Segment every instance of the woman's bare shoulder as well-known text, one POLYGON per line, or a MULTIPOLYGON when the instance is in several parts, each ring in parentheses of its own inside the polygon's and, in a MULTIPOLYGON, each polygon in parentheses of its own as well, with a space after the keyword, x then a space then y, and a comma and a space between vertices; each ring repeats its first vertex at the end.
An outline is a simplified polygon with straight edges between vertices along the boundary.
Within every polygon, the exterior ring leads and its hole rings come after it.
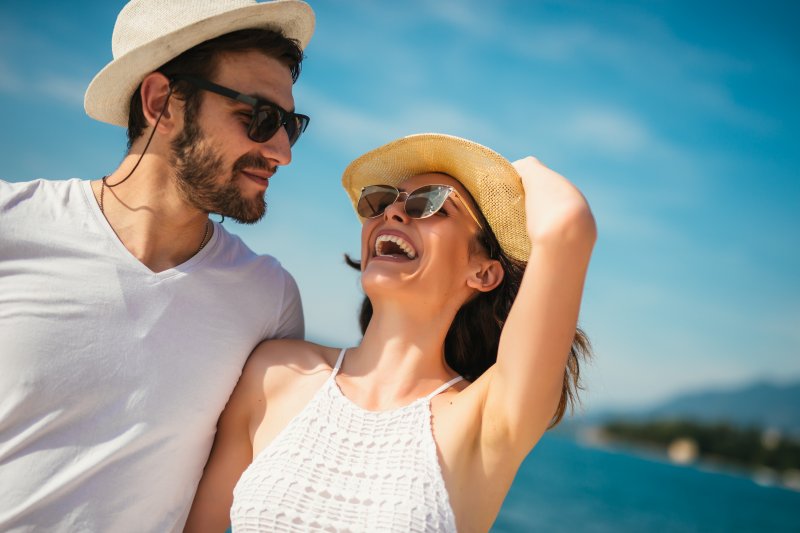
POLYGON ((265 340, 257 346, 250 356, 243 370, 241 380, 248 381, 258 389, 263 388, 268 379, 274 386, 282 384, 286 385, 306 376, 311 376, 323 373, 328 374, 334 365, 340 349, 320 345, 302 340, 289 339, 265 340))

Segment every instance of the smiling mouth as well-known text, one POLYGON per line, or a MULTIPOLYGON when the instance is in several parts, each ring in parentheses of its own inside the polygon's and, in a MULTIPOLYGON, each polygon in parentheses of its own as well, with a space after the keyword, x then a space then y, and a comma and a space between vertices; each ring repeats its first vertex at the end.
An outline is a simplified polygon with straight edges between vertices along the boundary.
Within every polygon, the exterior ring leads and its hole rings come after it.
POLYGON ((375 253, 377 257, 383 257, 406 258, 410 260, 415 259, 417 255, 412 245, 402 238, 395 235, 388 235, 384 234, 377 237, 375 244, 375 253))
POLYGON ((267 183, 272 174, 260 172, 256 173, 251 171, 244 170, 239 171, 246 176, 258 180, 267 183))

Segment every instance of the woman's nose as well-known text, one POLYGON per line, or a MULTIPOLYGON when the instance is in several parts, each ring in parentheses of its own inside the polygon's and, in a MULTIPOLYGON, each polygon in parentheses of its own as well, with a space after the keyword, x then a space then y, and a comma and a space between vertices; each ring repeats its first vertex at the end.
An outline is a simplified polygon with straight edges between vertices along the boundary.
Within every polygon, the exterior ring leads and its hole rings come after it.
POLYGON ((405 210, 405 201, 408 195, 404 192, 401 192, 397 199, 384 210, 384 216, 386 220, 392 219, 402 223, 408 223, 409 218, 405 210))

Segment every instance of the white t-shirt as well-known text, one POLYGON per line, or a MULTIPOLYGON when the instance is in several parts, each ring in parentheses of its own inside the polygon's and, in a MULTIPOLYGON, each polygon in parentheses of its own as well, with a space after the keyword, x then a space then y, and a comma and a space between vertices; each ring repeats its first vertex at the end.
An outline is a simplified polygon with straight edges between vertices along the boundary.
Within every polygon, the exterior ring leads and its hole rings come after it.
POLYGON ((88 181, 36 181, 23 183, 0 182, 0 531, 45 531, 164 532, 181 531, 215 434, 217 420, 239 377, 246 358, 258 342, 266 338, 303 337, 302 307, 295 282, 273 257, 256 255, 218 223, 207 246, 183 265, 154 274, 124 248, 98 208, 88 181))

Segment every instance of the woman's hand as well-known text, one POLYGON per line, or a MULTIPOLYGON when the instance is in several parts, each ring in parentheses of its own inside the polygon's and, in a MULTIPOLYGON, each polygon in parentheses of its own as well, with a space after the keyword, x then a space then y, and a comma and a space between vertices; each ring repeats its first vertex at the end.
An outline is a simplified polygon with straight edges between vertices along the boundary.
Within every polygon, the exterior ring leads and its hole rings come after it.
POLYGON ((578 243, 580 242, 593 243, 596 237, 596 228, 594 218, 587 202, 579 190, 564 177, 550 169, 533 157, 529 156, 512 163, 522 178, 525 194, 527 230, 533 245, 546 244, 578 243))

